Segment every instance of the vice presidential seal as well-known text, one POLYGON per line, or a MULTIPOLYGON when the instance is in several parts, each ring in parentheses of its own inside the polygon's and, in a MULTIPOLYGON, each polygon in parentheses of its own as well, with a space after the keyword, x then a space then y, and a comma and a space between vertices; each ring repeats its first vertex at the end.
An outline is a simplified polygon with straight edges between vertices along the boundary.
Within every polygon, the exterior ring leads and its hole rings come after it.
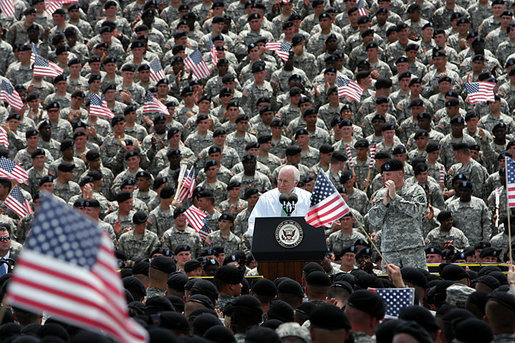
POLYGON ((275 231, 275 238, 279 245, 285 248, 294 248, 298 246, 302 242, 304 235, 302 227, 296 222, 292 220, 286 220, 279 224, 275 231))

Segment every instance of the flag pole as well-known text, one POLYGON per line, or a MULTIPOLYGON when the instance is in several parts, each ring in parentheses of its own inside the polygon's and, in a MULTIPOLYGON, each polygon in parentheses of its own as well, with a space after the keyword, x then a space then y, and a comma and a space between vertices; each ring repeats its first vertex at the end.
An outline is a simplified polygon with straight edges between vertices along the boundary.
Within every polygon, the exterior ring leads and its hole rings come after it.
POLYGON ((381 253, 380 251, 375 244, 373 240, 365 229, 362 224, 354 214, 350 208, 349 209, 354 219, 358 224, 358 225, 374 248, 381 258, 385 263, 385 264, 389 264, 389 263, 384 257, 381 253))
POLYGON ((507 221, 508 227, 504 229, 509 231, 508 232, 508 242, 509 260, 509 264, 513 264, 512 257, 511 226, 511 210, 509 204, 508 183, 508 172, 509 164, 514 162, 508 157, 506 157, 505 176, 505 185, 507 202, 506 206, 507 216, 507 221))

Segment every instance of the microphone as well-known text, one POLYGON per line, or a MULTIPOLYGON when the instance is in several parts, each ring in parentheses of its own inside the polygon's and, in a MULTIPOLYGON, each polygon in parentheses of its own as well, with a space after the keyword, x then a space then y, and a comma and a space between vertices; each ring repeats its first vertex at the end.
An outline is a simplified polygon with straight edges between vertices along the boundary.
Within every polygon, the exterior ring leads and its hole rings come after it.
POLYGON ((289 196, 288 201, 293 204, 296 204, 298 201, 298 195, 294 193, 291 193, 289 196))
POLYGON ((281 193, 279 199, 280 203, 284 205, 288 202, 289 198, 289 195, 285 193, 281 193))

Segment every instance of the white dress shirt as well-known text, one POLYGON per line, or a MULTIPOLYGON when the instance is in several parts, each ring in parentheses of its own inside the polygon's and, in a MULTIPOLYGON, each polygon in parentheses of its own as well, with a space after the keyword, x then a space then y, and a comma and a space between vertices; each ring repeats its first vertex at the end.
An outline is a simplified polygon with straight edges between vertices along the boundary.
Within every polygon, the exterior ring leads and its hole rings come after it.
MULTIPOLYGON (((280 193, 277 187, 261 195, 248 220, 248 231, 250 236, 253 236, 254 226, 256 217, 280 217, 282 213, 283 207, 279 200, 280 193)), ((295 187, 293 191, 298 197, 298 201, 291 216, 300 216, 304 217, 309 210, 311 202, 311 193, 305 190, 295 187)))

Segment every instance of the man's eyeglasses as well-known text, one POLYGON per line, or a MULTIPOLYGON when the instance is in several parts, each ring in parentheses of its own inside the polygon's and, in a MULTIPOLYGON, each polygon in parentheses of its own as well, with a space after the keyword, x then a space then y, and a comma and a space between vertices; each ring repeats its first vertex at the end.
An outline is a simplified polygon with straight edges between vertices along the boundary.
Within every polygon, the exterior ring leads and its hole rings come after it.
POLYGON ((10 239, 10 237, 1 237, 0 240, 0 242, 5 241, 9 241, 10 239))

